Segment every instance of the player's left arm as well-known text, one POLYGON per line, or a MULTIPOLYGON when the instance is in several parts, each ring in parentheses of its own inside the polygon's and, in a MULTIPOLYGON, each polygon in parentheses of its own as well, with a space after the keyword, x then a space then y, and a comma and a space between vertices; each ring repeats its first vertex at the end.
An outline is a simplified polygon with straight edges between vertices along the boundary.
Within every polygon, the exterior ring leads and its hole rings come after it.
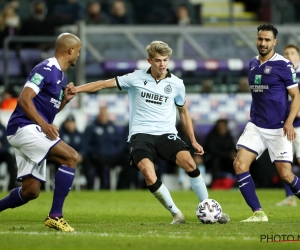
POLYGON ((177 106, 180 118, 184 127, 185 128, 188 135, 195 150, 195 154, 203 155, 204 153, 203 147, 197 142, 194 133, 193 124, 188 110, 186 106, 186 104, 182 105, 184 106, 177 106))
POLYGON ((66 87, 64 90, 64 96, 60 106, 58 110, 59 113, 66 105, 70 100, 74 98, 76 94, 75 87, 73 82, 70 82, 66 87))
POLYGON ((292 99, 290 107, 290 111, 288 116, 286 120, 283 128, 284 132, 284 135, 287 136, 287 137, 289 141, 293 141, 296 137, 296 134, 294 130, 293 124, 294 120, 298 113, 300 108, 300 98, 299 89, 297 85, 296 87, 290 88, 289 87, 288 92, 292 99))

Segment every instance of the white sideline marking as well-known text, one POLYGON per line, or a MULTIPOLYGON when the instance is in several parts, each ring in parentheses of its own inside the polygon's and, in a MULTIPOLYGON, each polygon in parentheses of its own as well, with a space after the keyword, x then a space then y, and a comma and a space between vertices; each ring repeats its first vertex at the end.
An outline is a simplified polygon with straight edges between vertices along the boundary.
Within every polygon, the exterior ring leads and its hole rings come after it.
MULTIPOLYGON (((161 235, 155 232, 155 233, 150 232, 143 234, 135 235, 131 235, 119 233, 108 233, 104 232, 104 233, 83 232, 56 232, 57 231, 49 232, 34 232, 14 231, 11 231, 7 232, 0 232, 0 235, 14 234, 25 235, 45 235, 62 234, 65 236, 85 236, 90 235, 88 236, 105 237, 114 237, 135 238, 151 237, 160 238, 174 238, 178 239, 182 238, 189 239, 195 238, 188 235, 175 235, 174 233, 169 235, 161 235)), ((183 234, 179 232, 178 232, 175 234, 183 234)))
MULTIPOLYGON (((49 235, 58 235, 62 234, 65 236, 83 236, 106 237, 112 237, 135 238, 150 238, 148 237, 157 238, 182 239, 195 239, 198 237, 194 237, 187 234, 189 233, 177 232, 173 232, 168 235, 160 235, 158 232, 154 231, 145 232, 145 233, 137 235, 131 234, 114 233, 110 233, 102 232, 104 233, 84 232, 77 232, 79 231, 71 232, 64 232, 54 231, 54 230, 50 232, 34 232, 16 231, 0 232, 0 235, 14 234, 19 235, 42 235, 40 236, 49 235)), ((218 239, 230 240, 235 241, 236 239, 240 237, 231 236, 233 235, 230 235, 226 236, 219 236, 218 239)), ((206 233, 205 233, 201 235, 201 237, 204 241, 206 239, 210 240, 211 239, 215 239, 216 236, 210 235, 206 235, 206 233)), ((258 239, 258 237, 254 237, 244 236, 243 239, 247 241, 254 241, 258 239)), ((240 234, 239 232, 238 235, 240 234)))

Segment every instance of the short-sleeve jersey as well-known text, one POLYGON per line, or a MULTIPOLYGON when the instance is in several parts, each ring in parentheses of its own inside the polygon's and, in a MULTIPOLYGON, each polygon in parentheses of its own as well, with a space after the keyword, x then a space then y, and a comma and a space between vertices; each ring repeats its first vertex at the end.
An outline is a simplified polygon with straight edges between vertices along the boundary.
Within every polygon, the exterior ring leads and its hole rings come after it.
POLYGON ((249 72, 248 79, 252 96, 252 101, 250 113, 250 121, 260 128, 274 129, 282 128, 289 114, 290 108, 287 89, 291 88, 298 87, 298 84, 295 71, 292 63, 279 54, 275 53, 274 56, 267 61, 261 64, 258 56, 251 60, 249 67, 249 72))
MULTIPOLYGON (((36 96, 33 98, 33 102, 39 114, 50 124, 52 124, 55 117, 61 104, 63 97, 63 92, 66 86, 67 82, 66 78, 60 67, 59 63, 55 57, 44 60, 44 61, 39 64, 35 66, 27 78, 27 82, 25 83, 24 87, 30 87, 36 92, 36 96)), ((6 135, 12 135, 16 132, 19 127, 23 127, 30 124, 34 124, 34 122, 29 118, 27 116, 19 105, 17 105, 10 118, 8 122, 6 135)))
POLYGON ((182 107, 185 103, 185 87, 183 81, 168 71, 167 77, 159 81, 158 81, 151 76, 151 68, 147 70, 136 70, 132 73, 122 76, 116 77, 117 85, 120 90, 124 89, 128 91, 129 102, 130 106, 129 135, 128 140, 130 140, 131 136, 138 133, 142 133, 154 135, 159 135, 169 133, 178 134, 175 126, 176 122, 176 105, 182 107))

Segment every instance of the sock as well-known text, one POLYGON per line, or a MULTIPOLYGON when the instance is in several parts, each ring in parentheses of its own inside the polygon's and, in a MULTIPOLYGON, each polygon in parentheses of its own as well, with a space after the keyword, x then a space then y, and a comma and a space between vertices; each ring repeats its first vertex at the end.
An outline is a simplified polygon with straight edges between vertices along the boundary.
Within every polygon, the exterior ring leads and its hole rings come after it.
POLYGON ((22 188, 20 187, 16 187, 18 188, 13 189, 8 196, 7 196, 1 200, 0 201, 0 212, 6 209, 10 208, 14 208, 20 206, 21 206, 27 203, 27 201, 25 201, 22 195, 22 188))
POLYGON ((201 174, 200 175, 200 171, 197 167, 195 170, 191 172, 187 172, 187 173, 189 176, 190 183, 193 190, 196 194, 199 200, 199 201, 203 201, 203 200, 208 198, 208 193, 206 185, 204 180, 201 174))
POLYGON ((148 187, 151 192, 159 201, 163 206, 173 214, 178 212, 180 211, 175 204, 171 196, 169 191, 163 183, 160 182, 162 181, 157 180, 153 185, 149 186, 148 187))
POLYGON ((291 184, 290 187, 294 195, 298 197, 300 200, 300 181, 298 177, 296 176, 294 176, 294 179, 291 184))
POLYGON ((258 198, 255 191, 255 186, 252 178, 250 172, 243 172, 245 173, 238 174, 236 175, 238 180, 239 186, 239 188, 247 204, 251 207, 252 211, 256 211, 261 210, 261 206, 259 202, 258 198))
POLYGON ((52 207, 49 214, 50 217, 53 218, 62 216, 62 208, 66 197, 71 189, 74 177, 75 169, 67 166, 60 166, 56 173, 54 183, 54 193, 53 198, 52 207))
POLYGON ((290 196, 294 196, 293 191, 292 192, 291 187, 284 182, 283 184, 284 190, 285 188, 286 197, 290 196))

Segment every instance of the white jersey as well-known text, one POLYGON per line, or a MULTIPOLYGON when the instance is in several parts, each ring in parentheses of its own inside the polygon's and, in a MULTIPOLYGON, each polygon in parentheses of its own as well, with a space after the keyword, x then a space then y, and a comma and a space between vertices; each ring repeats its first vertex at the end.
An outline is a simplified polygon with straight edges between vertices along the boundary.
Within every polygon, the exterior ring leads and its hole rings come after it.
POLYGON ((154 135, 159 135, 168 133, 177 134, 176 126, 176 105, 182 107, 185 103, 185 87, 182 80, 169 72, 168 73, 166 78, 158 81, 151 76, 151 68, 147 70, 136 70, 132 73, 124 75, 125 76, 116 77, 117 85, 120 90, 128 90, 130 109, 129 132, 128 142, 130 140, 131 136, 138 133, 142 133, 154 135))

